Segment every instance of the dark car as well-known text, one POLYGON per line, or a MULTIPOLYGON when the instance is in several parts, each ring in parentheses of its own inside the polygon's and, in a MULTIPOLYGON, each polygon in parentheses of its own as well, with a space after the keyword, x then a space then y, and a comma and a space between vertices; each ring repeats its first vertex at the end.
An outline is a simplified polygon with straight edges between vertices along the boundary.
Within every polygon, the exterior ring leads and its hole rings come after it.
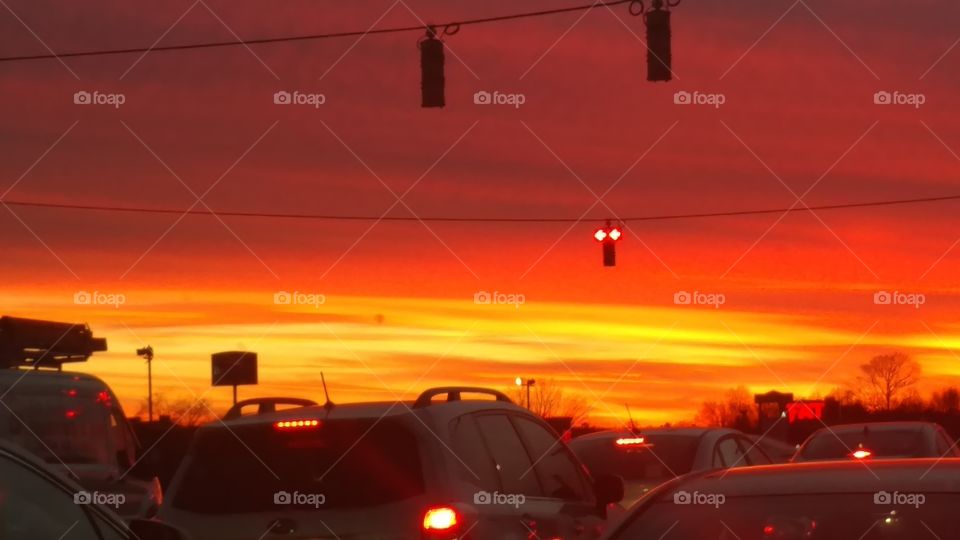
POLYGON ((944 457, 960 457, 960 452, 942 427, 934 423, 920 422, 888 422, 882 423, 851 424, 826 427, 814 432, 801 446, 792 460, 795 462, 833 460, 944 457))
POLYGON ((723 428, 683 428, 651 430, 638 433, 615 431, 604 431, 578 437, 569 442, 570 448, 594 475, 616 475, 623 478, 625 487, 624 506, 632 504, 652 488, 676 477, 693 471, 767 464, 774 463, 759 446, 740 431, 723 428))
POLYGON ((198 430, 192 446, 172 482, 158 516, 178 526, 198 540, 259 540, 267 538, 311 539, 394 540, 417 538, 495 540, 514 538, 596 538, 605 528, 607 506, 620 500, 624 489, 618 478, 592 479, 558 436, 547 424, 497 391, 476 388, 456 387, 426 390, 414 403, 397 402, 312 405, 243 416, 207 424, 198 430), (466 399, 468 394, 486 399, 466 399))
POLYGON ((126 496, 121 492, 92 492, 61 476, 37 457, 11 443, 0 441, 0 540, 178 540, 185 538, 179 530, 159 522, 136 519, 126 525, 114 511, 126 496))
POLYGON ((749 540, 772 539, 795 540, 879 540, 958 539, 956 509, 960 503, 960 458, 942 459, 883 460, 874 462, 844 461, 775 465, 691 474, 659 487, 640 502, 622 522, 605 536, 604 540, 749 540))

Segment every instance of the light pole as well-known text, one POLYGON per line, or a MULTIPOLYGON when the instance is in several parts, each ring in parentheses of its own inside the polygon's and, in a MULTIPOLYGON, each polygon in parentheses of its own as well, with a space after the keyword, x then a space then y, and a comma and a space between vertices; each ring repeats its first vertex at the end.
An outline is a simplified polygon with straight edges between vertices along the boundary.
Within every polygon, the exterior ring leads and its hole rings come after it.
POLYGON ((517 377, 515 380, 515 384, 519 387, 526 387, 526 407, 531 411, 531 387, 536 384, 536 379, 527 379, 525 380, 521 377, 517 377))
POLYGON ((148 367, 148 422, 152 423, 153 419, 152 383, 152 360, 154 356, 154 352, 151 345, 136 350, 137 355, 145 359, 148 367))

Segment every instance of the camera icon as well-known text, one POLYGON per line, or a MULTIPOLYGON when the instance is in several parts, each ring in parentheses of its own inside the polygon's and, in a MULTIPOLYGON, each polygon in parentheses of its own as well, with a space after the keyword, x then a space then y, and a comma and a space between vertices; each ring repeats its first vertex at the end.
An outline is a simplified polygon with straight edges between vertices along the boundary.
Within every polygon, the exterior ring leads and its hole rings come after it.
POLYGON ((688 105, 692 103, 692 96, 690 92, 684 91, 679 91, 675 93, 673 98, 674 104, 681 105, 688 105))
POLYGON ((491 504, 492 500, 492 495, 488 492, 480 491, 475 493, 473 498, 474 504, 479 505, 487 505, 491 504))
POLYGON ((888 105, 892 103, 892 93, 885 91, 879 91, 874 94, 873 100, 875 105, 888 105))
POLYGON ((273 498, 274 504, 279 505, 288 505, 292 503, 292 497, 290 493, 285 491, 280 491, 275 493, 273 498))
POLYGON ((490 292, 484 291, 479 291, 474 294, 474 300, 475 304, 488 305, 492 303, 492 296, 490 292))
POLYGON ((674 303, 678 305, 690 305, 692 302, 692 296, 689 292, 685 291, 679 291, 674 294, 674 303))
POLYGON ((275 305, 291 305, 293 297, 291 293, 284 291, 277 291, 273 296, 273 300, 275 305))
POLYGON ((892 296, 889 292, 885 291, 879 291, 874 294, 874 304, 879 305, 890 305, 892 302, 892 296))
POLYGON ((874 494, 874 503, 878 505, 888 505, 892 504, 893 500, 892 495, 888 492, 884 491, 880 491, 874 494))
POLYGON ((486 91, 480 91, 476 92, 473 96, 473 100, 475 104, 480 105, 486 105, 492 103, 492 97, 490 93, 486 91))
POLYGON ((292 95, 288 92, 280 90, 274 93, 273 96, 273 100, 274 104, 283 105, 287 105, 292 103, 292 95))
POLYGON ((74 504, 83 505, 87 505, 92 503, 92 495, 88 492, 84 491, 80 491, 73 494, 74 504))
POLYGON ((73 296, 74 304, 81 305, 90 305, 92 302, 92 294, 86 291, 77 291, 73 296))
POLYGON ((85 91, 78 91, 73 94, 73 100, 74 104, 82 105, 91 104, 92 102, 92 96, 89 92, 85 91))
POLYGON ((681 491, 673 493, 674 504, 683 505, 688 505, 692 503, 692 498, 690 493, 685 491, 681 491))

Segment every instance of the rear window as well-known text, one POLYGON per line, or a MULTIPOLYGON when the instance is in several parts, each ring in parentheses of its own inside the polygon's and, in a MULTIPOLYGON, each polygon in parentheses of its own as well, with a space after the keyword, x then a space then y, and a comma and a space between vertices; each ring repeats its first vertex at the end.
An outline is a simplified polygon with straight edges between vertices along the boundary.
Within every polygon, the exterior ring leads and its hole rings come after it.
POLYGON ((852 451, 856 450, 861 446, 870 451, 873 457, 929 457, 930 451, 925 443, 921 430, 909 429, 895 429, 875 430, 867 433, 859 432, 843 432, 837 433, 823 432, 814 437, 801 451, 800 455, 802 459, 809 460, 846 459, 852 451))
POLYGON ((660 481, 691 472, 699 442, 699 438, 695 436, 672 434, 653 434, 644 436, 645 444, 633 446, 616 446, 615 439, 610 438, 581 441, 573 440, 569 446, 594 476, 602 474, 619 475, 627 481, 660 481))
POLYGON ((102 400, 83 394, 73 397, 66 394, 26 395, 22 392, 17 392, 4 399, 9 408, 0 406, 0 436, 26 449, 48 462, 85 465, 92 464, 114 464, 111 441, 115 431, 111 424, 109 400, 102 400))
POLYGON ((271 425, 264 425, 209 429, 199 432, 179 487, 172 501, 174 507, 192 512, 209 514, 265 512, 293 506, 304 510, 370 507, 406 499, 423 493, 424 487, 420 455, 414 434, 397 419, 365 419, 358 420, 322 421, 317 427, 277 430, 271 425))

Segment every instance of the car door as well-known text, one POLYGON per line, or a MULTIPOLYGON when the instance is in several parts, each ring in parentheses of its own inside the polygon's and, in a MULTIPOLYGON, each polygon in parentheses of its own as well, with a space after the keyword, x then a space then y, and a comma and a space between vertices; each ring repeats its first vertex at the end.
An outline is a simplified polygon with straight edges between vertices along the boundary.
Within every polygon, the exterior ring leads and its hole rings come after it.
MULTIPOLYGON (((500 411, 474 414, 473 418, 479 431, 480 439, 490 457, 497 483, 496 490, 482 489, 474 494, 473 501, 479 516, 477 527, 484 526, 483 530, 478 532, 477 537, 484 538, 523 539, 532 538, 552 538, 557 536, 555 524, 559 506, 553 500, 545 499, 538 477, 533 469, 534 461, 529 455, 508 415, 500 411)), ((494 487, 488 483, 486 487, 494 487)))
POLYGON ((544 491, 543 499, 552 501, 558 508, 558 514, 554 518, 556 522, 556 537, 567 539, 581 538, 586 539, 596 538, 603 532, 605 521, 597 504, 591 483, 570 451, 554 432, 542 423, 533 418, 514 414, 512 420, 534 462, 534 470, 544 491))

